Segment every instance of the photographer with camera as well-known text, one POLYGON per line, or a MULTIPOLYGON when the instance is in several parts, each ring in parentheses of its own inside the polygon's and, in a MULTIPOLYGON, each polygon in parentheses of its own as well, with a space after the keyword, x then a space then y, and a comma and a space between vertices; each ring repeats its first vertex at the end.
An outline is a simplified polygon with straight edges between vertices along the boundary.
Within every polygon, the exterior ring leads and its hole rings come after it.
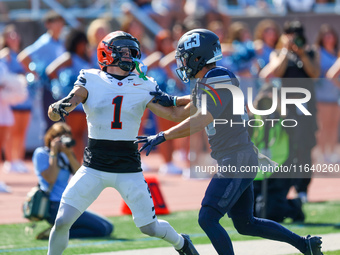
MULTIPOLYGON (((72 137, 70 128, 66 123, 59 122, 51 126, 46 133, 44 138, 45 146, 37 148, 34 152, 32 159, 36 175, 38 176, 39 185, 42 190, 50 193, 50 218, 46 219, 52 226, 56 218, 62 194, 66 187, 69 179, 79 168, 80 164, 77 160, 73 151, 73 146, 76 144, 72 137)), ((93 237, 100 237, 109 236, 113 230, 113 225, 106 219, 91 212, 85 211, 74 223, 70 230, 70 238, 93 237)), ((48 239, 50 230, 52 228, 49 228, 37 235, 37 239, 48 239)))
MULTIPOLYGON (((290 154, 294 156, 293 163, 297 165, 312 165, 311 153, 312 149, 316 144, 316 140, 315 133, 317 129, 316 116, 316 100, 315 96, 314 83, 313 79, 318 78, 320 74, 318 51, 314 48, 308 46, 306 38, 304 34, 304 28, 300 21, 289 21, 284 24, 284 33, 280 39, 278 50, 271 53, 268 65, 264 67, 260 73, 260 78, 265 78, 282 77, 282 87, 292 87, 303 88, 309 90, 311 94, 311 99, 303 105, 312 115, 305 115, 294 105, 288 105, 286 119, 294 119, 299 124, 292 129, 292 134, 290 134, 290 154)), ((311 179, 312 171, 295 176, 294 186, 299 196, 303 202, 307 202, 307 188, 311 179)), ((301 98, 301 93, 289 93, 289 99, 301 98)))

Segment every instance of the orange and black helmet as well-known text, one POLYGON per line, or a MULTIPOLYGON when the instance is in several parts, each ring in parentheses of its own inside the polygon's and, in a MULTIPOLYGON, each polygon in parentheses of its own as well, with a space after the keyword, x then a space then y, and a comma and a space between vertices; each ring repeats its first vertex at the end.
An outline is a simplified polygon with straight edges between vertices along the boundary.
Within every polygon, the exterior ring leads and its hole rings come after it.
POLYGON ((117 31, 109 34, 102 39, 98 46, 97 51, 98 62, 101 69, 105 71, 107 66, 119 66, 122 70, 127 71, 133 71, 135 67, 134 59, 140 59, 141 57, 140 44, 138 40, 134 37, 128 33, 121 31, 117 31), (124 56, 124 58, 130 58, 132 61, 122 61, 121 59, 123 55, 122 48, 128 48, 130 53, 129 56, 124 56))

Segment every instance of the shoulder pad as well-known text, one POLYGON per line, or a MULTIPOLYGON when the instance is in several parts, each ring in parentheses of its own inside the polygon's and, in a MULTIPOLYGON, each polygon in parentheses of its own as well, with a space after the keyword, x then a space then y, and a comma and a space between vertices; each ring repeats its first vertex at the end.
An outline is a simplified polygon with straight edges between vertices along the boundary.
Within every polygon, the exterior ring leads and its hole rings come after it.
POLYGON ((229 70, 220 66, 209 71, 202 80, 202 83, 204 83, 216 89, 221 88, 225 88, 225 85, 232 85, 239 86, 239 84, 238 80, 234 74, 229 70))
POLYGON ((76 81, 75 81, 74 85, 76 85, 85 86, 86 84, 86 76, 87 70, 83 69, 79 72, 79 74, 76 81))

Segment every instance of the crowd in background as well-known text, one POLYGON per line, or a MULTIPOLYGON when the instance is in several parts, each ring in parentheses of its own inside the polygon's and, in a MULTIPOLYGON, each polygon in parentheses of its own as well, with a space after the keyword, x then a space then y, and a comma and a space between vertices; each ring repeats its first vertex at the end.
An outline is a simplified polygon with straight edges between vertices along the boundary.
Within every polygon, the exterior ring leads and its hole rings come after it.
MULTIPOLYGON (((23 49, 22 44, 23 39, 14 24, 8 23, 1 33, 0 55, 0 146, 5 157, 3 171, 26 173, 28 169, 24 162, 25 156, 25 137, 32 118, 33 102, 38 100, 41 104, 46 131, 52 124, 45 113, 49 104, 64 97, 70 92, 81 69, 98 68, 96 49, 99 42, 109 31, 122 30, 131 34, 141 42, 142 60, 148 68, 147 75, 155 79, 163 91, 178 96, 190 94, 190 87, 179 79, 175 72, 176 66, 174 50, 178 40, 186 31, 201 27, 209 29, 218 35, 222 44, 224 58, 216 64, 225 66, 236 74, 240 80, 241 88, 246 95, 248 86, 253 88, 254 103, 266 110, 269 103, 258 98, 264 95, 271 100, 272 93, 268 93, 268 87, 303 87, 311 92, 312 97, 306 106, 313 116, 305 116, 296 108, 288 109, 289 116, 283 116, 277 111, 276 119, 297 119, 301 128, 283 129, 278 134, 269 134, 267 129, 251 131, 253 141, 263 152, 267 151, 281 164, 292 162, 297 164, 326 163, 340 163, 339 143, 340 97, 340 83, 339 36, 331 24, 323 24, 316 28, 315 41, 307 41, 304 31, 304 26, 298 21, 288 22, 281 28, 275 20, 267 19, 260 20, 253 32, 245 22, 235 22, 215 5, 216 1, 159 1, 137 0, 136 3, 142 11, 163 28, 157 35, 151 36, 142 22, 132 15, 129 9, 124 10, 124 14, 119 21, 119 27, 115 27, 113 20, 101 18, 90 21, 75 29, 68 27, 63 18, 55 12, 48 12, 42 21, 47 31, 31 45, 23 49), (278 141, 281 148, 286 148, 285 155, 278 155, 274 145, 278 141), (3 80, 4 74, 12 74, 12 79, 3 80), (5 100, 16 95, 18 100, 5 100), (14 91, 12 84, 20 83, 14 91), (17 78, 26 76, 25 80, 17 78)), ((194 134, 198 139, 185 138, 158 145, 158 150, 165 163, 159 167, 159 172, 171 174, 185 174, 190 165, 189 156, 194 159, 209 153, 207 142, 200 134, 194 134)), ((80 105, 66 121, 71 128, 76 144, 74 151, 77 158, 81 163, 83 150, 86 145, 87 131, 85 113, 80 105)), ((169 128, 176 124, 157 117, 147 110, 143 117, 140 133, 152 133, 169 128)), ((288 184, 295 186, 302 199, 306 199, 307 189, 311 176, 304 176, 294 183, 288 184)), ((10 191, 3 182, 0 191, 10 191)), ((242 1, 250 5, 253 1, 242 1)), ((144 170, 148 170, 148 166, 144 164, 144 170)))

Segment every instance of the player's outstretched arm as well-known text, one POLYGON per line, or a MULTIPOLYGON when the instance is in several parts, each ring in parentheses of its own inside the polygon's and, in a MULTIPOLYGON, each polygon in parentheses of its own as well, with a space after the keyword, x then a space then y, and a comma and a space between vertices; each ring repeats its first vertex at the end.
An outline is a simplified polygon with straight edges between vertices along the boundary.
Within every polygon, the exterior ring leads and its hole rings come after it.
POLYGON ((69 114, 78 104, 85 102, 86 99, 88 94, 87 90, 84 87, 80 86, 75 86, 69 94, 68 96, 50 105, 48 110, 48 114, 49 118, 53 121, 59 121, 61 118, 64 122, 65 121, 64 116, 69 114))
POLYGON ((213 121, 213 117, 208 111, 206 115, 202 115, 198 112, 191 117, 189 117, 177 125, 165 131, 152 136, 137 136, 138 141, 135 141, 135 143, 144 143, 140 150, 140 152, 144 150, 146 151, 146 156, 148 156, 152 149, 157 145, 166 141, 166 140, 170 140, 185 137, 200 131, 206 126, 213 121))
POLYGON ((208 112, 208 110, 206 115, 202 115, 200 111, 197 111, 194 115, 186 119, 177 125, 172 127, 164 132, 164 137, 166 140, 170 140, 189 136, 202 130, 208 125, 212 122, 214 121, 214 119, 210 112, 208 112))
POLYGON ((191 103, 184 106, 175 107, 175 106, 170 107, 166 107, 154 102, 153 103, 154 99, 152 99, 147 105, 147 106, 153 113, 162 118, 172 121, 176 122, 180 122, 184 120, 190 116, 190 109, 193 107, 191 103))

